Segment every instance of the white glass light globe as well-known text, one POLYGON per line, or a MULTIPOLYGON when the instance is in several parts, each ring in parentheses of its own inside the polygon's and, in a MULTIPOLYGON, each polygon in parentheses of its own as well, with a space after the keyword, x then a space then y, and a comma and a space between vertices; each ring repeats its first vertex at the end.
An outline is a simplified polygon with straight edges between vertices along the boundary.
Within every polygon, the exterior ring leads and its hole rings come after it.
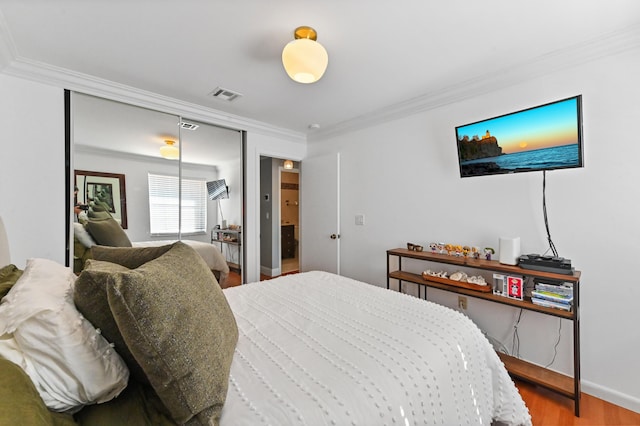
POLYGON ((321 44, 316 41, 308 39, 297 39, 288 43, 283 50, 282 55, 282 59, 283 65, 289 77, 298 82, 306 84, 316 82, 323 76, 328 64, 328 55, 326 50, 321 44))

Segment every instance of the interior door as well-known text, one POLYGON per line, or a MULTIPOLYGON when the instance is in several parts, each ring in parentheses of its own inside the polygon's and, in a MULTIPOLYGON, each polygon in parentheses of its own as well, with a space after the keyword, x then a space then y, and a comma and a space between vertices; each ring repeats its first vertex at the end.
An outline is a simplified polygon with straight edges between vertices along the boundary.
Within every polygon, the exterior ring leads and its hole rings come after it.
POLYGON ((302 271, 319 270, 340 274, 340 153, 306 158, 301 169, 301 187, 305 190, 301 192, 301 240, 300 254, 302 271))

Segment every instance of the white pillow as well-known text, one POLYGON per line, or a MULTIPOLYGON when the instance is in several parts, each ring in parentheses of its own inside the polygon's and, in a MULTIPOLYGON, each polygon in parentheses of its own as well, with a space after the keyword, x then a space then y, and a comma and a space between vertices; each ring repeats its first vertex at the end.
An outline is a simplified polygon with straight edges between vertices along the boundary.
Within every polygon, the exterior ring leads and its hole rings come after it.
POLYGON ((127 386, 129 371, 120 357, 92 325, 77 310, 73 302, 73 288, 76 278, 70 269, 46 259, 29 259, 23 274, 0 304, 0 335, 12 332, 18 346, 24 355, 25 361, 22 366, 33 381, 47 407, 55 411, 76 411, 88 404, 104 402, 114 398, 127 386))
POLYGON ((74 233, 75 236, 81 244, 87 248, 91 248, 92 246, 96 245, 96 243, 86 229, 81 223, 75 222, 73 223, 74 233))

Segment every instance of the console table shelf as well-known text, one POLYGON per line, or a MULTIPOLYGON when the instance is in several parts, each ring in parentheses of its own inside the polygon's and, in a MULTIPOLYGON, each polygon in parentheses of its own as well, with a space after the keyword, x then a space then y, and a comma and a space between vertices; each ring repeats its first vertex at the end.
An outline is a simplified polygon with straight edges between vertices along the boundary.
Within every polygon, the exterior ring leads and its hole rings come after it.
POLYGON ((506 368, 512 376, 531 382, 573 399, 575 416, 580 416, 580 366, 579 325, 579 283, 581 274, 578 270, 569 275, 525 269, 518 266, 505 265, 495 261, 451 256, 427 252, 418 252, 401 248, 387 250, 387 288, 390 289, 390 279, 398 280, 400 292, 404 281, 425 287, 425 300, 427 296, 426 288, 434 288, 463 295, 553 316, 572 321, 573 325, 573 377, 558 373, 543 367, 509 355, 498 353, 506 368), (402 262, 403 258, 419 260, 501 273, 501 274, 545 279, 572 283, 574 288, 573 308, 569 311, 536 305, 527 297, 523 300, 514 299, 484 291, 452 285, 441 279, 425 279, 422 275, 402 270, 402 262), (398 259, 398 270, 390 271, 390 260, 394 256, 398 259))
POLYGON ((211 230, 211 244, 218 243, 220 244, 220 250, 224 256, 223 245, 227 245, 230 247, 237 247, 237 253, 238 263, 231 262, 227 258, 227 264, 231 270, 240 273, 241 271, 241 256, 242 234, 241 230, 235 229, 225 229, 215 228, 211 230))

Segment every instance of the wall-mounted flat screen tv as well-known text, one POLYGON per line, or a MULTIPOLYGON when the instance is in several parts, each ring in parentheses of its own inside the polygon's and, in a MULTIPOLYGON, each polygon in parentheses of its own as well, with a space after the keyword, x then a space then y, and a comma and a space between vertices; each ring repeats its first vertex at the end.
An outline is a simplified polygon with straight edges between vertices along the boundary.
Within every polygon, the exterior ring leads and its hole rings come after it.
POLYGON ((206 183, 207 186, 208 196, 210 200, 229 199, 228 190, 225 179, 218 179, 220 180, 210 181, 206 183))
POLYGON ((455 127, 460 173, 461 177, 467 177, 558 169, 583 167, 581 100, 581 95, 573 97, 465 125, 455 127))

